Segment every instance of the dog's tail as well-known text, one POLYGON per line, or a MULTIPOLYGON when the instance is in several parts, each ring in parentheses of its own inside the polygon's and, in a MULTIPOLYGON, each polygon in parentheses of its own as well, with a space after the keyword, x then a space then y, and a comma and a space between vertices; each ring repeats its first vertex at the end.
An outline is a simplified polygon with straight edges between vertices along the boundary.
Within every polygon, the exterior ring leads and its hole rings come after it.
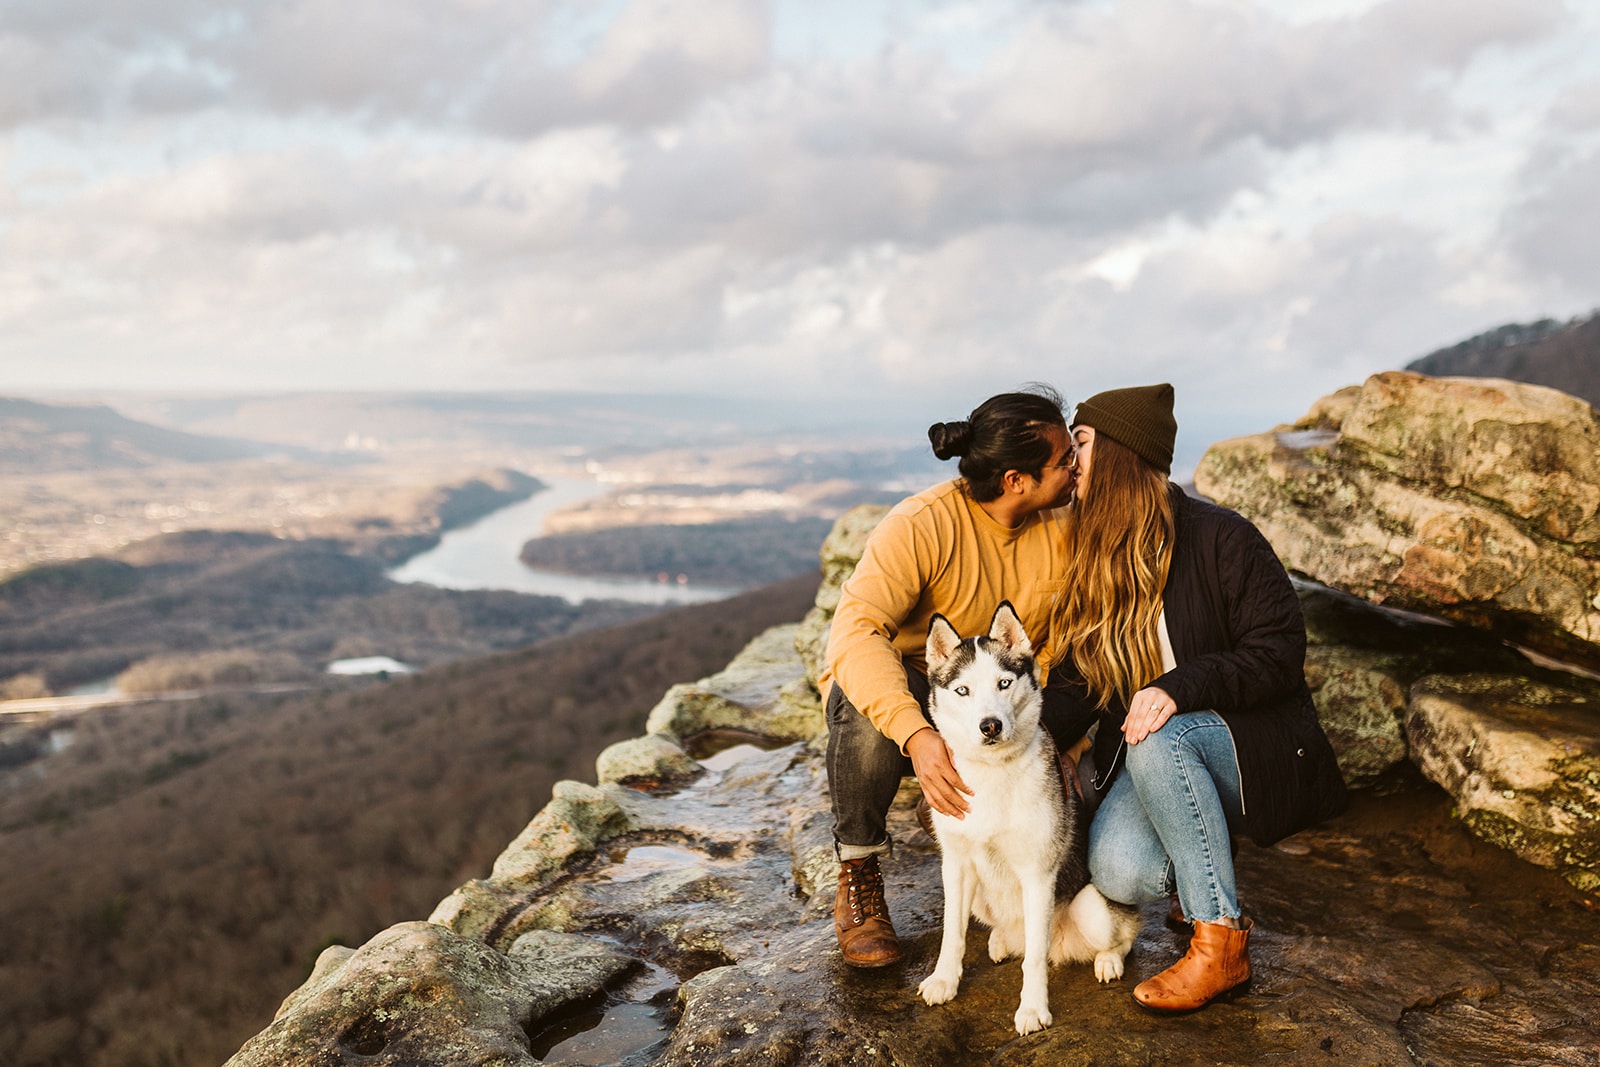
POLYGON ((1125 955, 1137 934, 1141 922, 1137 907, 1107 900, 1093 885, 1087 885, 1071 900, 1058 900, 1054 915, 1049 959, 1052 964, 1067 962, 1088 962, 1109 949, 1125 955))

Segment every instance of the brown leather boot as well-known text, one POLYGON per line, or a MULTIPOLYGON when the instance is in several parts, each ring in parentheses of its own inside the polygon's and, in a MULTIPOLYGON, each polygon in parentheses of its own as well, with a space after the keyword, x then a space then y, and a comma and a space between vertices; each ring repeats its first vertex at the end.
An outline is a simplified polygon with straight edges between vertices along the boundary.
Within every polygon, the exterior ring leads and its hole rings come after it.
POLYGON ((873 968, 887 966, 901 961, 901 949, 888 915, 878 857, 874 854, 857 860, 848 860, 841 863, 834 913, 836 932, 845 963, 857 968, 873 968))
POLYGON ((1174 965, 1137 986, 1132 994, 1141 1007, 1156 1013, 1175 1014, 1195 1011, 1218 997, 1228 996, 1247 988, 1251 975, 1247 947, 1249 932, 1254 923, 1243 919, 1244 928, 1236 930, 1221 923, 1196 922, 1188 953, 1174 965))

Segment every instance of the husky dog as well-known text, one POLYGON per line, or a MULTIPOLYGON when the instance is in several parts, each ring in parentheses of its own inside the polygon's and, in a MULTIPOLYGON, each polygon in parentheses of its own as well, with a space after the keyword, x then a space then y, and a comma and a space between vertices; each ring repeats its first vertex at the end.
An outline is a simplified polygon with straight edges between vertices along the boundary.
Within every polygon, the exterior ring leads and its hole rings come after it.
POLYGON ((1023 984, 1014 1026, 1022 1036, 1050 1025, 1046 963, 1093 961, 1098 981, 1118 980, 1140 925, 1137 908, 1107 901, 1089 881, 1087 853, 1089 811, 1076 791, 1063 786, 1056 746, 1040 722, 1042 696, 1029 638, 1008 600, 997 608, 988 635, 962 639, 942 614, 933 616, 927 643, 931 716, 964 783, 974 791, 962 820, 933 811, 932 818, 942 855, 945 925, 937 965, 918 990, 930 1006, 953 999, 961 977, 969 914, 991 928, 989 955, 996 963, 1022 952, 1023 984))

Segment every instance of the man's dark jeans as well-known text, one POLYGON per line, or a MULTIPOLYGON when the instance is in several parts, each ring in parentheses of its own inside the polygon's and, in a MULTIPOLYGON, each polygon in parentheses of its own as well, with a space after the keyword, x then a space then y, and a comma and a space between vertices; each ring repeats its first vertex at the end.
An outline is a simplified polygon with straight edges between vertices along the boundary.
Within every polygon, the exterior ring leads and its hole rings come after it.
MULTIPOLYGON (((885 821, 902 778, 913 773, 913 764, 894 742, 878 731, 864 714, 858 711, 835 682, 825 708, 829 731, 827 766, 834 819, 836 851, 841 860, 856 859, 870 854, 890 852, 891 845, 885 821)), ((1062 749, 1067 716, 1056 700, 1055 686, 1046 686, 1042 721, 1062 749)), ((905 668, 908 687, 927 717, 929 686, 926 676, 912 667, 905 668)), ((1082 728, 1065 738, 1067 746, 1082 736, 1082 728)))

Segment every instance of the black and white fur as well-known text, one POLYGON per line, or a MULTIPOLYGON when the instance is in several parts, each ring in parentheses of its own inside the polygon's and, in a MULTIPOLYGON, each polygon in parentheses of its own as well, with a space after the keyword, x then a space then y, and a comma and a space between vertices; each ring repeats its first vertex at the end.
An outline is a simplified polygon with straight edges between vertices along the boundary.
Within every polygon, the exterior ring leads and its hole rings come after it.
POLYGON ((933 616, 927 642, 932 718, 963 781, 972 792, 964 819, 932 813, 941 853, 945 901, 943 936, 936 968, 919 986, 919 993, 930 1006, 953 999, 961 977, 969 914, 991 928, 989 955, 996 963, 1022 952, 1023 984, 1014 1026, 1023 1036, 1052 1024, 1047 987, 1047 963, 1093 961, 1098 981, 1118 980, 1140 925, 1137 908, 1107 901, 1088 880, 1088 808, 1075 791, 1063 788, 1055 744, 1040 722, 1042 696, 1029 638, 1009 601, 995 612, 988 635, 962 639, 942 615, 933 616))

